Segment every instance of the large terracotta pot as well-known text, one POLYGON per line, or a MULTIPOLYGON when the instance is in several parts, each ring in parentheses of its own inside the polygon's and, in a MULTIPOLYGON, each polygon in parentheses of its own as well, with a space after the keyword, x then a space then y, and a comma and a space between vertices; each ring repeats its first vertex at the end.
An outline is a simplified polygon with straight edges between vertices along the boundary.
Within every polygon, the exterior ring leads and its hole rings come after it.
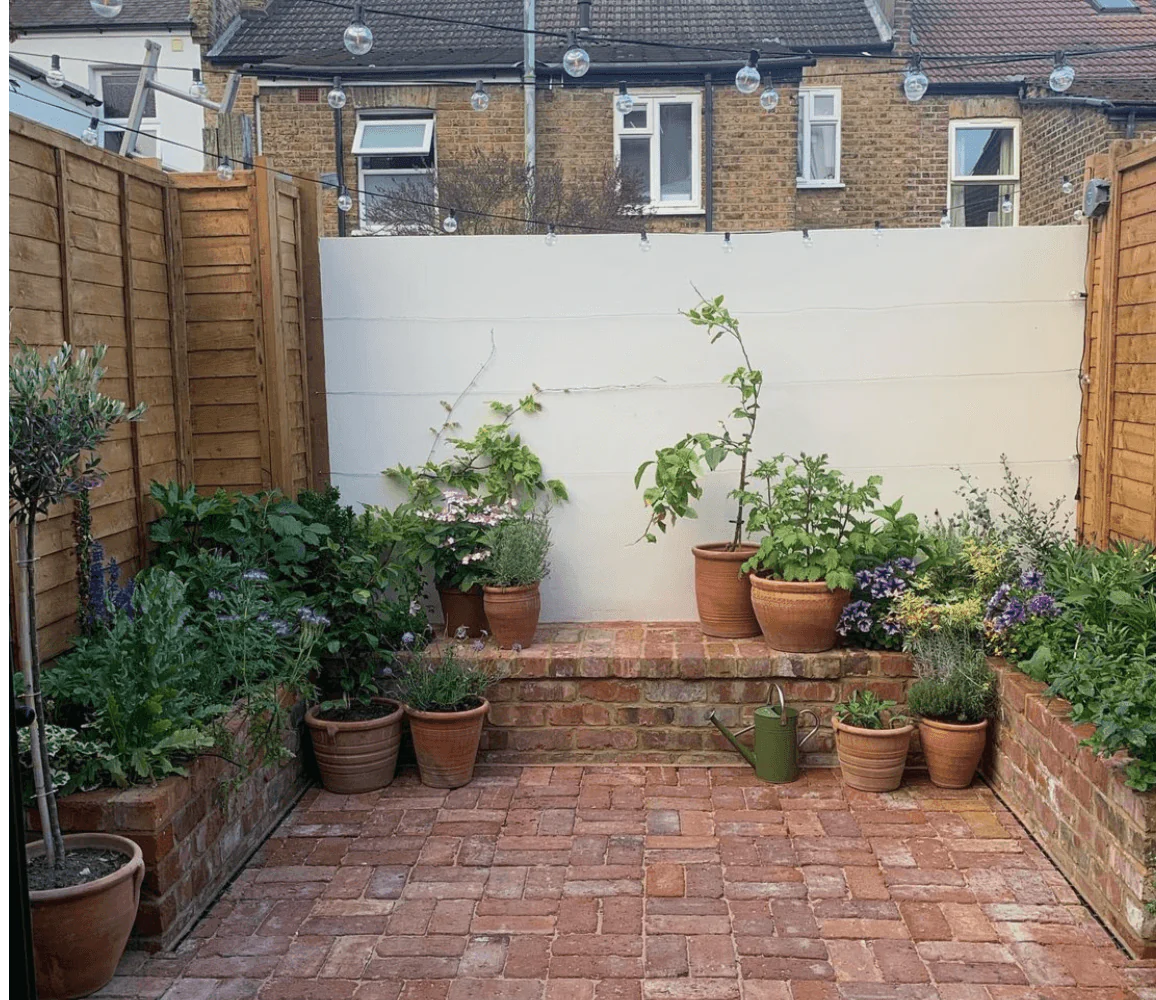
POLYGON ((922 747, 928 767, 930 779, 935 785, 946 788, 965 788, 971 784, 985 746, 988 724, 988 719, 974 724, 958 724, 923 718, 919 723, 922 747))
POLYGON ((537 582, 528 586, 508 587, 484 586, 485 614, 490 623, 492 634, 501 649, 510 649, 516 644, 526 648, 533 644, 541 609, 539 586, 537 582))
POLYGON ((748 573, 741 572, 741 565, 757 551, 757 546, 743 544, 733 551, 726 542, 705 544, 691 548, 695 559, 695 589, 699 620, 703 633, 709 636, 724 638, 743 638, 759 635, 759 625, 751 605, 751 589, 748 573))
POLYGON ((488 632, 490 627, 485 612, 483 594, 479 586, 466 591, 450 588, 438 588, 438 592, 445 624, 444 633, 447 637, 454 638, 463 626, 466 630, 466 637, 477 638, 488 632))
POLYGON ((849 788, 872 792, 886 792, 896 790, 901 783, 911 737, 914 727, 911 723, 897 728, 873 730, 847 725, 834 716, 831 723, 835 731, 838 758, 844 782, 849 788))
POLYGON ((329 791, 340 794, 356 794, 380 789, 390 784, 394 777, 401 738, 401 730, 404 711, 400 703, 387 699, 374 699, 374 703, 386 709, 386 714, 378 718, 354 721, 335 721, 318 718, 318 707, 311 707, 304 718, 310 731, 323 786, 329 791))
POLYGON ((406 706, 405 711, 408 718, 422 782, 427 786, 441 788, 456 788, 468 784, 472 777, 484 721, 490 704, 484 699, 479 707, 459 712, 425 712, 406 706))
MULTIPOLYGON (((140 847, 131 840, 111 834, 87 833, 64 836, 65 851, 89 848, 121 852, 126 861, 117 871, 87 884, 57 889, 30 891, 36 985, 40 1000, 64 1000, 86 996, 102 988, 112 979, 136 918, 145 868, 140 847)), ((44 854, 43 840, 28 845, 27 854, 30 859, 44 854)))
POLYGON ((830 590, 824 582, 802 582, 777 580, 751 575, 751 597, 755 615, 768 644, 776 650, 791 652, 819 652, 833 648, 837 638, 836 627, 843 610, 850 598, 850 591, 841 589, 830 590))

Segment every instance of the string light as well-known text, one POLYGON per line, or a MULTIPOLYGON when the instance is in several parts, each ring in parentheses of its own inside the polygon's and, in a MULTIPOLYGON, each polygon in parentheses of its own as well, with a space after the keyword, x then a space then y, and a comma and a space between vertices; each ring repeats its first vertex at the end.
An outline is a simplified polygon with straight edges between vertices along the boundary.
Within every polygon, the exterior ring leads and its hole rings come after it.
POLYGON ((730 231, 725 231, 721 249, 725 253, 730 253, 734 251, 734 246, 730 231))
POLYGON ((878 245, 882 243, 883 231, 881 220, 875 220, 874 225, 874 232, 876 244, 878 245))
POLYGON ((45 78, 50 87, 57 89, 62 88, 65 82, 65 76, 61 68, 59 55, 55 54, 51 56, 51 67, 46 74, 45 78))
POLYGON ((760 105, 764 111, 769 113, 774 111, 778 106, 780 102, 780 96, 777 90, 772 86, 768 86, 760 96, 760 105))
POLYGON ((1010 194, 1005 194, 1001 200, 1000 209, 1002 213, 1006 215, 1012 213, 1014 209, 1014 205, 1012 197, 1010 194))
POLYGON ((234 179, 234 169, 229 157, 225 156, 220 159, 217 169, 217 176, 222 181, 230 181, 234 179))
POLYGON ((112 19, 118 16, 123 8, 123 4, 122 0, 90 0, 90 5, 93 11, 99 16, 106 19, 112 19))
POLYGON ((808 228, 804 228, 802 231, 802 242, 805 249, 810 249, 813 245, 813 239, 808 228))
POLYGON ((470 99, 470 103, 473 110, 479 112, 484 112, 489 107, 490 101, 490 97, 485 88, 482 81, 479 80, 476 84, 475 89, 470 99))
POLYGON ((615 110, 620 114, 625 115, 630 113, 633 109, 635 101, 631 94, 629 93, 625 82, 621 82, 619 86, 619 91, 615 98, 614 103, 615 110))
POLYGON ((903 80, 903 88, 906 99, 913 103, 920 101, 927 92, 929 85, 929 79, 922 69, 920 55, 915 55, 910 63, 903 80))
POLYGON ((649 239, 646 229, 643 228, 640 235, 639 248, 642 252, 650 252, 652 248, 652 244, 649 239))
POLYGON ((562 58, 562 65, 565 72, 571 77, 579 78, 585 75, 589 71, 591 62, 589 53, 577 43, 575 34, 571 33, 568 47, 562 58))
POLYGON ((1055 57, 1055 64, 1050 74, 1048 82, 1050 89, 1058 93, 1064 93, 1072 86, 1076 75, 1075 69, 1067 62, 1067 56, 1063 53, 1057 53, 1055 57))
POLYGON ((558 239, 555 223, 549 223, 547 232, 544 238, 545 244, 549 247, 556 245, 558 239))
POLYGON ((1086 217, 1084 211, 1078 208, 1073 213, 1073 220, 1078 223, 1084 222, 1086 217))
POLYGON ((458 228, 458 221, 456 217, 456 210, 451 208, 448 214, 444 219, 442 225, 443 230, 448 234, 452 234, 456 232, 458 228))
POLYGON ((364 22, 362 3, 358 2, 354 4, 353 16, 343 35, 344 46, 352 56, 365 56, 373 48, 373 34, 370 28, 364 22))
POLYGON ((341 189, 337 199, 337 207, 340 212, 347 213, 352 209, 353 201, 347 189, 344 185, 341 189))
POLYGON ((332 90, 331 88, 327 95, 327 102, 330 107, 335 110, 340 110, 346 105, 347 97, 342 85, 340 77, 334 77, 332 90))
POLYGON ((948 210, 944 209, 939 222, 939 227, 942 229, 951 228, 952 224, 950 214, 948 210))
POLYGON ((756 50, 752 50, 746 65, 738 70, 735 79, 735 86, 741 94, 748 95, 754 93, 758 88, 761 82, 761 75, 757 68, 760 53, 756 50))
POLYGON ((194 68, 192 71, 193 79, 189 89, 190 96, 203 99, 207 96, 208 89, 202 78, 200 69, 194 68))
POLYGON ((86 146, 93 147, 97 145, 99 136, 97 129, 99 124, 97 117, 92 117, 87 128, 83 130, 80 137, 82 141, 86 146))
POLYGON ((1064 175, 1061 182, 1061 192, 1065 195, 1070 195, 1074 193, 1075 189, 1075 185, 1068 175, 1064 175))

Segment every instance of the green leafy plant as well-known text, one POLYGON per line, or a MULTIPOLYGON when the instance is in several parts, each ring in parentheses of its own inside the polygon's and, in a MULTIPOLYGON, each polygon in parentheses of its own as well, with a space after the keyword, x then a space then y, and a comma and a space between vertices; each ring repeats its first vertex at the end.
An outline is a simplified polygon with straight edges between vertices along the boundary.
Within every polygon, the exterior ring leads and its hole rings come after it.
POLYGON ((49 755, 41 727, 47 719, 42 691, 36 595, 36 518, 48 513, 49 508, 94 487, 104 479, 97 450, 118 423, 141 420, 145 410, 144 404, 131 409, 125 403, 102 394, 98 389, 106 370, 100 365, 107 350, 103 345, 75 352, 67 343, 47 360, 19 340, 10 364, 9 426, 10 516, 17 526, 18 544, 24 569, 20 629, 26 699, 35 716, 30 733, 32 766, 48 864, 55 866, 63 860, 64 848, 49 755))
POLYGON ((503 678, 500 668, 487 668, 481 661, 462 659, 452 644, 435 651, 431 651, 413 663, 397 678, 395 686, 399 697, 408 706, 419 711, 436 712, 458 712, 478 707, 491 686, 503 678))
POLYGON ((653 484, 645 489, 643 497, 651 516, 642 536, 648 542, 657 542, 656 530, 664 533, 681 518, 697 518, 692 502, 702 497, 702 487, 699 481, 702 465, 712 472, 731 456, 739 460, 738 486, 729 496, 738 502, 730 550, 738 549, 746 529, 745 512, 748 501, 747 476, 752 441, 757 424, 763 372, 753 368, 736 319, 725 307, 723 295, 710 299, 702 298, 699 306, 684 313, 694 326, 705 327, 712 345, 727 336, 737 343, 744 364, 722 378, 723 384, 733 387, 739 395, 739 403, 729 416, 740 423, 742 431, 734 435, 724 421, 720 433, 689 433, 673 446, 659 449, 654 458, 641 463, 635 475, 635 489, 639 488, 648 470, 652 470, 653 484))
POLYGON ((546 513, 527 513, 504 520, 491 530, 487 536, 490 554, 485 561, 486 582, 491 586, 504 587, 527 586, 541 581, 549 572, 550 529, 546 513))
POLYGON ((871 689, 853 690, 847 700, 833 706, 832 712, 844 724, 861 728, 878 730, 892 728, 906 724, 908 720, 906 716, 894 711, 898 704, 894 700, 880 699, 871 689))
POLYGON ((907 692, 907 707, 915 715, 949 723, 972 724, 980 722, 993 714, 996 699, 995 680, 982 648, 968 631, 947 629, 924 633, 909 644, 914 656, 918 678, 907 692))
POLYGON ((875 549, 871 515, 879 495, 880 476, 871 476, 863 486, 855 486, 836 470, 827 467, 827 455, 811 456, 802 453, 797 459, 782 455, 758 465, 751 478, 763 481, 762 491, 745 494, 751 508, 749 524, 751 532, 765 532, 757 552, 743 564, 743 570, 788 581, 825 581, 829 589, 851 589, 855 583, 854 569, 875 549))
MULTIPOLYGON (((107 752, 100 743, 85 739, 82 733, 73 728, 48 723, 42 728, 52 770, 53 783, 58 793, 65 795, 98 787, 102 776, 107 770, 107 752)), ((31 772, 31 734, 28 727, 18 729, 18 751, 21 768, 26 774, 31 772)), ((36 803, 33 787, 24 780, 22 785, 26 805, 31 806, 36 803)))

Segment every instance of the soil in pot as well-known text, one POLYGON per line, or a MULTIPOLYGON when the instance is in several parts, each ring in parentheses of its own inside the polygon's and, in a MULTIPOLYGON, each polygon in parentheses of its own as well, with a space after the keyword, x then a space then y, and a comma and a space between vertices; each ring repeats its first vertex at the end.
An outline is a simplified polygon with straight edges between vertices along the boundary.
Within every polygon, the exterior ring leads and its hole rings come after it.
POLYGON ((419 710, 406 706, 405 711, 408 718, 422 783, 428 786, 440 788, 457 788, 469 783, 472 778, 484 722, 489 706, 489 702, 482 698, 479 704, 454 712, 432 712, 419 710))
POLYGON ((832 723, 836 736, 837 754, 844 782, 850 788, 871 792, 887 792, 900 787, 914 725, 909 724, 891 729, 868 729, 846 725, 834 716, 832 723))
POLYGON ((751 587, 748 573, 741 572, 741 566, 757 550, 756 546, 743 544, 732 550, 729 543, 709 543, 691 548, 695 559, 695 589, 698 614, 702 631, 708 636, 724 638, 741 638, 757 636, 760 630, 751 602, 751 587))
POLYGON ((972 781, 985 747, 988 724, 988 719, 974 724, 961 724, 945 722, 924 718, 919 723, 921 743, 932 783, 940 787, 958 789, 968 787, 972 781))
POLYGON ((850 596, 850 590, 830 590, 824 582, 809 582, 787 581, 751 576, 751 597, 755 615, 768 643, 773 649, 790 652, 820 652, 834 648, 837 639, 836 626, 850 596))
POLYGON ((456 638, 461 629, 466 629, 462 637, 479 638, 490 630, 484 606, 484 597, 480 587, 475 587, 467 592, 452 588, 437 588, 443 613, 444 633, 447 637, 456 638))
MULTIPOLYGON (((137 914, 145 867, 141 850, 132 840, 109 834, 74 834, 65 836, 65 864, 71 868, 79 859, 81 868, 107 864, 102 859, 111 857, 114 865, 109 873, 70 886, 30 891, 36 981, 40 1000, 69 1000, 91 994, 110 982, 124 950, 137 914)), ((29 873, 43 867, 44 842, 28 845, 29 873)))
POLYGON ((509 649, 517 645, 524 648, 533 644, 541 610, 539 584, 535 583, 527 586, 513 587, 484 587, 485 612, 490 624, 492 633, 500 648, 509 649))
POLYGON ((404 712, 400 703, 386 699, 375 699, 372 703, 338 707, 320 711, 316 706, 308 710, 305 720, 311 735, 314 752, 325 789, 338 794, 357 794, 383 788, 391 782, 395 774, 404 712))
POLYGON ((30 890, 40 891, 72 887, 95 881, 113 873, 126 863, 124 853, 96 848, 85 848, 66 852, 59 866, 50 866, 45 857, 41 856, 30 860, 27 867, 28 886, 30 890))

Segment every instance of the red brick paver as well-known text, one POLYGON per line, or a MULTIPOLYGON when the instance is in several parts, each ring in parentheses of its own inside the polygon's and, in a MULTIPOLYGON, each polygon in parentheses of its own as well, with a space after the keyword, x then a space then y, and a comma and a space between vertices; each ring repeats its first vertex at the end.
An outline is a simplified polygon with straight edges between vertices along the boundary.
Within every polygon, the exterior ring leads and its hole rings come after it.
POLYGON ((346 797, 312 790, 174 955, 127 954, 105 996, 200 1000, 257 996, 264 1000, 1027 1000, 1156 1000, 1156 968, 1127 961, 1059 874, 986 787, 945 792, 916 777, 894 794, 872 795, 846 790, 833 770, 808 771, 794 785, 766 786, 744 767, 690 768, 622 766, 482 767, 471 786, 448 792, 425 788, 408 772, 382 793, 346 797))

